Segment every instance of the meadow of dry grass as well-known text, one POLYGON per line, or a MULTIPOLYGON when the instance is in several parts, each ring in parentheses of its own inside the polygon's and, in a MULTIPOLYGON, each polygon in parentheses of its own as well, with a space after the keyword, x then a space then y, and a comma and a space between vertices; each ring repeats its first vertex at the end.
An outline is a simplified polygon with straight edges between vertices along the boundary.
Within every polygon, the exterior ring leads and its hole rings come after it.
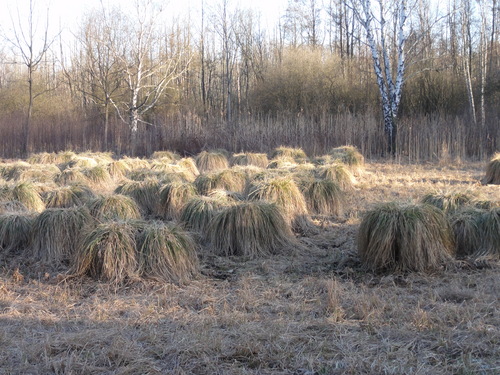
POLYGON ((491 185, 483 186, 478 183, 484 174, 484 163, 409 165, 371 162, 367 164, 354 189, 348 193, 343 218, 313 217, 318 230, 299 238, 299 244, 292 255, 277 255, 251 260, 234 257, 219 257, 201 249, 202 276, 184 286, 148 281, 138 281, 119 288, 83 278, 65 278, 55 272, 3 265, 0 276, 0 374, 360 374, 500 374, 500 262, 492 260, 457 261, 435 274, 372 274, 362 271, 356 248, 356 235, 363 211, 380 202, 418 200, 430 190, 454 187, 474 190, 493 200, 500 199, 500 187, 491 185))

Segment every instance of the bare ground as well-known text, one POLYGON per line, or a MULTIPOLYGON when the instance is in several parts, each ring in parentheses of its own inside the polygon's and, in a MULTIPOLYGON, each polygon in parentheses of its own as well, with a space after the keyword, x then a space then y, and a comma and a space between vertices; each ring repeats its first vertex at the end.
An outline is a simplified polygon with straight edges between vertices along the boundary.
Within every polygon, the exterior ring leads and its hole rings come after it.
POLYGON ((320 231, 300 238, 300 246, 289 254, 251 261, 243 259, 214 257, 205 248, 202 252, 203 276, 187 285, 179 286, 154 282, 138 282, 118 289, 86 279, 64 279, 57 275, 34 269, 19 269, 4 265, 0 273, 0 374, 336 374, 500 374, 500 270, 498 261, 456 261, 437 274, 377 275, 362 272, 356 252, 356 235, 362 212, 376 202, 417 199, 430 190, 451 187, 474 189, 490 199, 500 199, 500 187, 482 186, 477 182, 483 175, 482 164, 436 165, 408 165, 371 163, 359 178, 357 188, 349 194, 344 220, 314 219, 320 231))

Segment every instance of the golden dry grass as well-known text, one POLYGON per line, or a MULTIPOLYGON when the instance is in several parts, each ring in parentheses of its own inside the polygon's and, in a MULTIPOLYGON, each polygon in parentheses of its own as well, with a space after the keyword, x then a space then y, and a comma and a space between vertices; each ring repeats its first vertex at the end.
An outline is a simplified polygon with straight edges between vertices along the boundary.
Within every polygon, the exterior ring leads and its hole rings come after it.
POLYGON ((306 250, 290 255, 277 255, 245 262, 201 252, 202 278, 183 286, 145 281, 122 287, 80 278, 69 279, 50 273, 44 275, 19 263, 3 263, 0 275, 0 372, 7 374, 250 374, 254 375, 327 374, 408 374, 431 375, 460 374, 497 374, 500 368, 499 260, 466 260, 455 262, 447 269, 434 274, 375 275, 362 272, 355 241, 360 222, 361 213, 377 204, 394 200, 419 200, 431 189, 476 187, 487 200, 498 200, 498 186, 480 186, 484 165, 480 163, 455 165, 403 165, 387 163, 367 163, 357 185, 346 197, 345 219, 316 221, 320 233, 298 239, 306 250))

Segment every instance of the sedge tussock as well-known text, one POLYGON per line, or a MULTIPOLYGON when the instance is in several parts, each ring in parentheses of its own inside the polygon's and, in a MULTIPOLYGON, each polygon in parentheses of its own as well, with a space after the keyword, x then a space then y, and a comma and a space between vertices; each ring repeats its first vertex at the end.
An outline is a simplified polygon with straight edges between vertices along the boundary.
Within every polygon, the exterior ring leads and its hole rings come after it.
POLYGON ((484 212, 480 219, 480 225, 482 232, 483 237, 482 241, 481 248, 476 255, 481 256, 485 256, 490 257, 496 259, 500 259, 500 207, 494 207, 484 212))
POLYGON ((159 179, 161 175, 167 174, 163 171, 153 170, 149 168, 142 168, 138 169, 132 169, 131 171, 127 172, 126 177, 127 178, 131 180, 140 182, 141 181, 148 179, 159 179))
POLYGON ((221 170, 229 168, 229 163, 227 157, 224 153, 220 152, 211 152, 203 151, 196 156, 196 164, 198 169, 200 173, 202 173, 221 170))
POLYGON ((19 165, 8 168, 5 172, 5 176, 7 180, 19 181, 34 182, 46 183, 47 182, 52 182, 54 179, 60 172, 59 168, 55 165, 51 164, 46 165, 40 164, 27 165, 19 165))
POLYGON ((289 170, 297 167, 298 165, 292 157, 282 156, 274 158, 269 162, 267 168, 272 169, 280 169, 289 170))
POLYGON ((484 185, 485 184, 491 184, 500 185, 500 151, 493 156, 493 157, 488 164, 486 168, 486 174, 482 181, 484 185))
POLYGON ((400 204, 391 202, 377 206, 365 214, 358 232, 358 249, 361 260, 365 268, 374 272, 394 271, 399 272, 415 271, 420 272, 433 271, 451 261, 454 250, 454 245, 450 227, 443 211, 431 205, 425 204, 400 204))
POLYGON ((89 200, 95 198, 95 195, 91 189, 87 186, 78 184, 59 187, 50 190, 43 195, 43 199, 45 203, 47 208, 66 208, 80 206, 87 202, 89 200))
POLYGON ((132 170, 131 169, 131 168, 127 163, 120 159, 121 160, 117 160, 113 161, 107 165, 107 169, 110 176, 114 179, 119 179, 125 177, 126 173, 132 170))
POLYGON ((282 146, 276 148, 273 152, 271 156, 273 159, 280 158, 284 157, 293 159, 296 163, 300 163, 304 162, 308 160, 308 158, 306 154, 301 148, 297 148, 282 146))
POLYGON ((194 181, 194 180, 200 173, 193 158, 187 157, 189 158, 183 158, 177 161, 176 164, 178 165, 188 172, 192 176, 190 180, 190 181, 194 181))
POLYGON ((174 182, 164 185, 161 189, 159 194, 158 213, 160 216, 167 220, 171 220, 178 219, 185 204, 195 196, 198 195, 193 184, 189 183, 174 182))
POLYGON ((78 245, 81 234, 92 221, 92 219, 86 207, 74 207, 72 208, 51 208, 47 209, 37 216, 33 222, 32 229, 32 249, 35 259, 54 265, 67 264, 75 255, 75 249, 78 245))
POLYGON ((67 185, 76 183, 78 184, 82 184, 87 182, 87 180, 85 176, 80 168, 69 168, 60 172, 55 178, 55 182, 61 185, 67 185))
POLYGON ((121 184, 115 189, 115 193, 130 196, 135 200, 145 215, 149 215, 156 214, 158 210, 160 183, 157 178, 149 178, 142 181, 135 181, 125 182, 121 184))
POLYGON ((219 189, 244 193, 247 183, 247 179, 244 173, 231 169, 225 169, 225 170, 203 174, 197 177, 194 183, 200 194, 204 195, 208 195, 212 190, 219 189))
POLYGON ((343 209, 344 194, 338 184, 330 180, 315 180, 307 185, 304 191, 304 195, 310 211, 316 214, 325 215, 329 215, 338 217, 342 215, 343 209))
POLYGON ((68 162, 73 159, 77 156, 76 153, 70 150, 65 150, 67 151, 62 151, 57 153, 57 158, 55 162, 57 164, 63 164, 68 162))
POLYGON ((255 166, 261 168, 266 168, 269 163, 269 160, 267 154, 261 153, 240 153, 238 154, 234 154, 231 159, 231 163, 234 167, 235 165, 242 166, 255 166))
POLYGON ((17 212, 22 213, 27 213, 29 210, 24 204, 19 201, 15 200, 0 200, 0 214, 17 212))
POLYGON ((208 225, 217 212, 230 204, 229 200, 218 198, 202 196, 200 197, 196 197, 190 200, 183 208, 180 217, 180 221, 188 230, 197 232, 202 235, 206 234, 208 225))
POLYGON ((351 167, 354 171, 359 171, 363 168, 364 164, 364 158, 362 154, 358 151, 356 147, 352 146, 340 146, 342 147, 333 148, 329 153, 334 160, 337 160, 351 167))
POLYGON ((421 203, 430 204, 442 210, 446 213, 452 213, 462 207, 473 204, 476 198, 476 194, 469 190, 465 191, 459 190, 441 190, 428 193, 421 199, 421 203))
POLYGON ((217 199, 228 202, 235 202, 245 200, 245 198, 244 194, 239 193, 222 189, 216 189, 211 191, 208 195, 209 197, 217 199))
POLYGON ((6 180, 8 181, 13 180, 15 180, 18 175, 23 171, 31 168, 31 164, 28 163, 23 161, 17 161, 15 162, 2 164, 0 171, 1 171, 1 177, 6 180))
POLYGON ((40 212, 45 209, 45 205, 39 193, 38 188, 34 184, 27 182, 23 182, 17 184, 13 186, 12 191, 12 198, 24 204, 28 209, 33 211, 40 212))
POLYGON ((318 171, 318 177, 324 179, 330 180, 335 182, 344 190, 351 190, 356 183, 356 180, 354 176, 350 171, 346 165, 342 163, 333 163, 322 166, 318 171))
POLYGON ((0 214, 0 249, 2 254, 13 252, 19 253, 27 249, 30 243, 32 225, 34 219, 34 215, 24 212, 8 212, 0 214))
POLYGON ((31 164, 55 164, 59 163, 59 159, 57 154, 55 153, 42 152, 40 153, 31 154, 30 156, 26 161, 31 164))
POLYGON ((139 207, 134 199, 128 196, 119 194, 112 194, 114 195, 100 196, 92 200, 88 204, 88 208, 91 216, 100 222, 112 220, 140 219, 141 215, 139 207))
POLYGON ((278 207, 274 203, 253 201, 238 203, 227 207, 216 214, 210 223, 208 230, 210 242, 217 254, 228 256, 234 255, 255 258, 279 253, 288 247, 293 246, 294 238, 290 228, 278 207))
POLYGON ((153 161, 151 171, 156 173, 155 177, 161 180, 173 180, 193 182, 196 177, 191 171, 178 164, 164 164, 153 161))
POLYGON ((137 275, 136 237, 137 233, 137 227, 132 223, 124 221, 112 221, 100 224, 84 236, 80 245, 75 259, 74 272, 77 275, 87 275, 95 279, 110 282, 116 284, 121 284, 130 279, 135 279, 137 275))
POLYGON ((161 159, 168 160, 171 162, 173 162, 180 159, 180 155, 176 153, 171 151, 166 150, 164 151, 156 151, 151 155, 151 159, 161 159))
POLYGON ((68 162, 60 165, 60 169, 63 170, 70 168, 92 168, 97 166, 98 162, 92 158, 79 155, 77 155, 68 162))
POLYGON ((148 169, 150 168, 150 164, 148 160, 138 158, 134 158, 124 157, 125 158, 121 159, 130 169, 148 169))
POLYGON ((101 165, 96 166, 91 168, 83 168, 82 171, 88 182, 93 185, 99 186, 108 185, 111 181, 111 177, 106 167, 101 165))
POLYGON ((450 218, 450 222, 454 237, 456 256, 461 258, 466 257, 478 252, 481 247, 483 237, 481 221, 484 211, 473 207, 467 207, 453 213, 450 218))
POLYGON ((278 207, 282 209, 286 219, 295 229, 306 230, 310 225, 308 218, 308 213, 307 204, 302 193, 292 178, 288 177, 280 177, 254 183, 250 187, 248 196, 250 200, 263 200, 276 203, 278 207))
POLYGON ((138 258, 138 267, 140 275, 148 277, 157 278, 167 282, 182 283, 187 281, 199 274, 199 264, 196 249, 196 244, 191 236, 177 225, 157 221, 153 221, 145 226, 140 232, 137 240, 138 258))

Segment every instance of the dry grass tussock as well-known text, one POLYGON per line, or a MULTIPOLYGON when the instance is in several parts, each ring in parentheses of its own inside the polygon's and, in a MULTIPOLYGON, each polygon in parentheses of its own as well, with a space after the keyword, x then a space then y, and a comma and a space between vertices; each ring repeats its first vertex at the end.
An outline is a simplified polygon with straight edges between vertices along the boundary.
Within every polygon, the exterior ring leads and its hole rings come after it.
POLYGON ((199 193, 203 195, 208 195, 211 191, 219 189, 243 193, 245 191, 247 183, 247 178, 244 173, 236 169, 225 169, 225 170, 203 174, 200 174, 196 179, 194 183, 199 193))
POLYGON ((211 152, 203 151, 196 156, 196 164, 198 169, 200 173, 210 172, 213 171, 217 171, 229 168, 229 163, 226 155, 222 152, 211 152))
POLYGON ((133 198, 120 194, 114 194, 110 195, 100 196, 88 202, 89 214, 98 221, 101 222, 113 220, 141 219, 141 215, 139 207, 133 198))
POLYGON ((74 184, 66 186, 57 187, 42 194, 42 198, 45 203, 47 208, 66 208, 78 206, 81 206, 96 196, 90 188, 85 185, 79 184, 74 184))
POLYGON ((361 223, 358 238, 360 258, 366 268, 374 272, 387 271, 397 271, 401 272, 414 271, 420 272, 433 271, 451 262, 454 248, 450 227, 443 212, 434 206, 424 204, 423 205, 387 203, 379 206, 367 212, 361 223))
MULTIPOLYGON (((316 217, 314 222, 320 231, 295 240, 303 251, 246 259, 215 255, 205 243, 199 250, 201 274, 184 284, 143 280, 128 284, 139 275, 138 238, 146 223, 104 223, 86 240, 88 252, 77 253, 87 261, 79 263, 81 272, 98 279, 116 282, 96 281, 87 277, 67 278, 50 269, 45 272, 22 260, 18 246, 0 260, 0 372, 8 374, 221 374, 225 375, 356 374, 409 374, 432 375, 465 374, 496 374, 500 366, 499 344, 500 340, 499 292, 500 260, 490 256, 466 257, 435 273, 376 274, 364 271, 357 253, 356 239, 363 212, 387 201, 420 201, 428 191, 455 188, 465 191, 474 186, 483 197, 482 213, 492 209, 498 200, 498 186, 477 184, 484 174, 484 163, 463 163, 459 165, 420 165, 367 162, 354 187, 346 196, 343 218, 316 217)), ((217 201, 213 214, 232 202, 196 196, 192 201, 217 201)))
POLYGON ((20 253, 27 249, 30 243, 34 215, 26 212, 9 212, 0 214, 0 259, 9 253, 14 252, 20 253))
POLYGON ((187 281, 199 275, 199 264, 196 249, 197 245, 192 237, 177 225, 169 224, 163 222, 155 221, 144 226, 141 230, 137 240, 138 258, 138 268, 141 276, 156 278, 167 282, 182 283, 187 281))
POLYGON ((489 163, 488 164, 486 168, 486 174, 483 180, 484 185, 485 184, 491 184, 500 185, 500 153, 496 153, 489 163))
POLYGON ((234 255, 254 258, 278 253, 294 246, 293 235, 289 226, 277 205, 266 202, 251 202, 247 201, 231 205, 217 213, 210 222, 208 230, 210 241, 216 253, 227 256, 234 255))
POLYGON ((170 220, 179 219, 183 208, 187 202, 197 195, 194 185, 190 183, 173 182, 165 185, 160 189, 159 197, 158 214, 166 220, 170 220))

